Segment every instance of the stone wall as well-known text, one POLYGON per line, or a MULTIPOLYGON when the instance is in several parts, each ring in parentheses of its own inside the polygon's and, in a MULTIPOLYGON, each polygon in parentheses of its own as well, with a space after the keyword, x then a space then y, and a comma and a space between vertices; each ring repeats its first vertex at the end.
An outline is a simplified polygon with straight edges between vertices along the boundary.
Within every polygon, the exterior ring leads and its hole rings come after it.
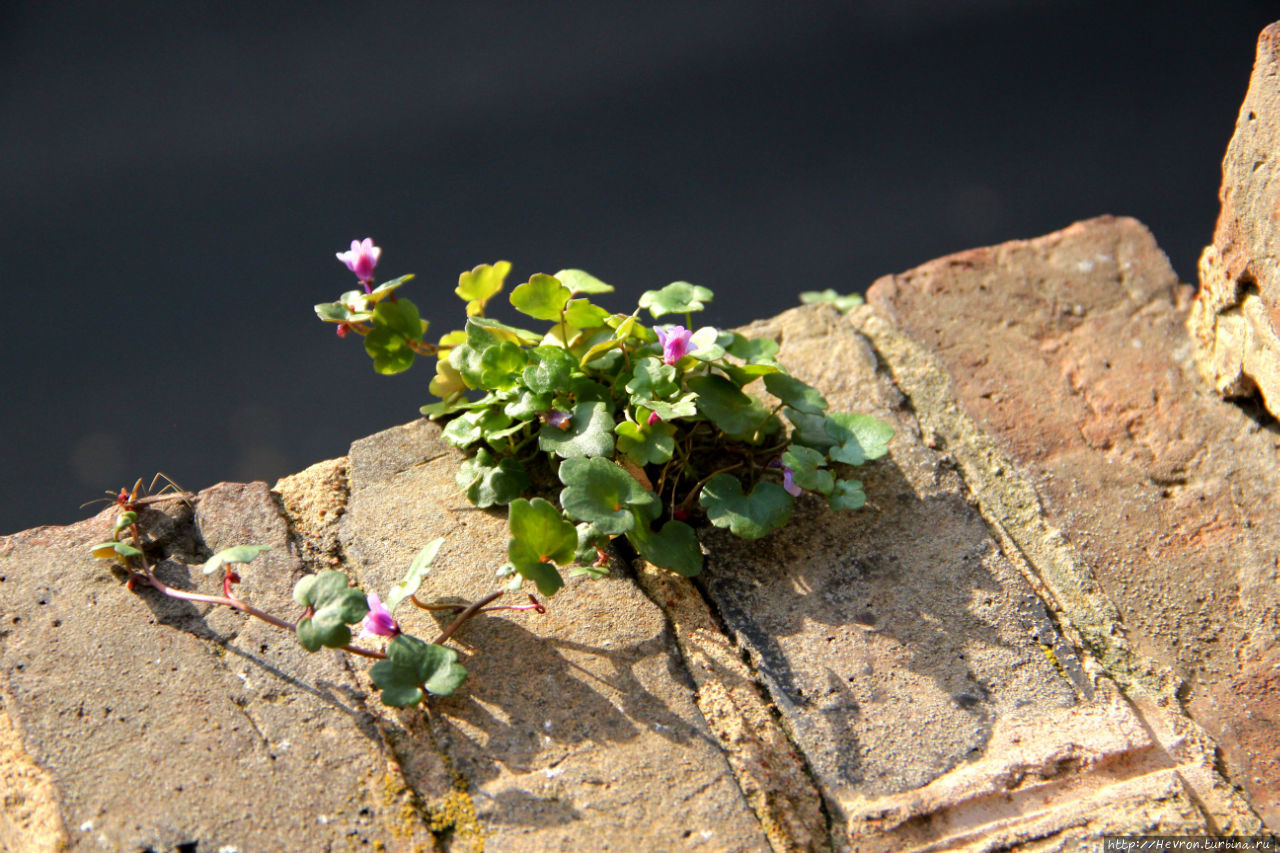
MULTIPOLYGON (((113 510, 65 528, 39 528, 0 538, 0 844, 8 851, 511 850, 1078 850, 1108 834, 1244 834, 1280 829, 1280 427, 1262 409, 1221 400, 1196 372, 1234 314, 1275 307, 1269 237, 1243 241, 1245 216, 1227 205, 1270 188, 1223 187, 1224 215, 1205 269, 1224 272, 1243 299, 1226 307, 1207 278, 1198 297, 1177 279, 1151 234, 1137 221, 1103 216, 1036 239, 959 253, 874 283, 866 305, 845 316, 824 305, 796 309, 747 330, 779 340, 781 361, 841 409, 871 412, 895 425, 890 455, 865 469, 867 508, 835 514, 819 499, 801 498, 790 527, 754 544, 706 528, 707 568, 695 582, 617 557, 606 580, 573 579, 543 614, 496 613, 473 620, 454 641, 471 673, 458 694, 406 712, 381 707, 361 664, 327 652, 308 656, 288 635, 230 612, 127 589, 85 547, 110 535, 113 510)), ((275 484, 218 484, 189 500, 153 504, 142 521, 157 535, 160 577, 183 589, 208 584, 197 568, 208 552, 245 541, 275 546, 246 571, 243 589, 257 604, 289 611, 291 586, 305 573, 338 565, 369 587, 385 588, 428 539, 446 536, 426 593, 473 599, 492 589, 507 546, 504 515, 470 508, 453 485, 460 456, 423 420, 354 442, 349 453, 275 484)), ((1274 55, 1274 27, 1264 33, 1258 66, 1274 55)))

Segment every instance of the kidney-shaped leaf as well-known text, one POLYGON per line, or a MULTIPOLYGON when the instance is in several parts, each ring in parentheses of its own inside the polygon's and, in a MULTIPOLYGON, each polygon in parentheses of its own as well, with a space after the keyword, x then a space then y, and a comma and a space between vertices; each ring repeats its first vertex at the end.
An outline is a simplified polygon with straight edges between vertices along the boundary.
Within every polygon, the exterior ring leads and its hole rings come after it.
POLYGON ((689 578, 700 573, 703 563, 702 553, 695 531, 688 525, 676 519, 666 522, 659 533, 651 530, 647 524, 639 524, 627 536, 641 556, 654 565, 665 568, 689 578))
POLYGON ((821 414, 827 410, 829 404, 820 392, 802 381, 784 373, 776 373, 764 376, 764 384, 769 393, 794 409, 809 414, 821 414))
POLYGON ((361 621, 369 610, 366 595, 357 588, 349 587, 347 575, 339 571, 327 570, 302 579, 295 587, 294 598, 302 605, 313 609, 313 614, 300 620, 297 626, 297 636, 302 646, 312 653, 322 647, 339 648, 348 644, 351 639, 350 625, 361 621))
POLYGON ((675 282, 657 290, 647 291, 640 296, 639 307, 648 309, 654 318, 673 313, 686 313, 703 310, 706 302, 712 301, 713 292, 707 288, 685 282, 675 282))
POLYGON ((466 679, 466 668, 456 662, 457 654, 454 650, 435 644, 428 644, 418 638, 402 634, 393 639, 387 649, 387 658, 370 667, 370 676, 380 690, 383 703, 393 707, 407 707, 418 704, 425 698, 425 692, 443 696, 451 695, 466 679))
POLYGON ((793 499, 780 485, 765 481, 756 484, 749 495, 743 493, 741 483, 730 474, 722 473, 711 478, 704 487, 699 497, 700 504, 706 509, 708 517, 715 526, 730 529, 734 534, 746 539, 757 539, 786 524, 790 517, 793 499))
POLYGON ((828 452, 831 459, 858 466, 865 461, 879 458, 887 453, 888 444, 894 433, 893 428, 887 423, 869 415, 839 412, 826 417, 825 431, 836 444, 828 452))
POLYGON ((592 523, 599 532, 610 535, 625 533, 634 527, 635 517, 632 511, 636 510, 648 517, 653 517, 659 509, 657 498, 620 466, 606 458, 566 459, 560 466, 559 476, 565 487, 561 494, 561 504, 571 518, 592 523))
POLYGON ((539 448, 545 452, 552 452, 562 458, 601 456, 611 456, 614 450, 613 419, 605 402, 579 402, 570 412, 570 419, 566 428, 545 424, 539 432, 539 448))
POLYGON ((527 315, 538 319, 551 321, 560 319, 560 313, 573 293, 552 275, 536 274, 527 282, 516 287, 512 292, 510 298, 511 304, 518 310, 527 315))
POLYGON ((615 288, 611 285, 605 283, 586 272, 579 269, 565 269, 556 273, 554 277, 571 289, 573 293, 582 293, 595 294, 613 292, 615 288))

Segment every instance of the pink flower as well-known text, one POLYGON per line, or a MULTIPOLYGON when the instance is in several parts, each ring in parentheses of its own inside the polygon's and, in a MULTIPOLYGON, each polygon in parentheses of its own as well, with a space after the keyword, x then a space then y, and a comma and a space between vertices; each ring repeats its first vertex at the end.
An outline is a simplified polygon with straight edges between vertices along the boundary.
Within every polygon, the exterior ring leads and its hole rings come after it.
POLYGON ((362 281, 370 280, 380 257, 381 248, 374 245, 372 238, 366 238, 362 241, 352 241, 350 250, 346 252, 336 253, 336 257, 341 261, 362 281))
POLYGON ((648 417, 647 421, 647 425, 652 426, 662 421, 656 412, 651 412, 648 417))
POLYGON ((658 327, 655 331, 663 348, 663 362, 668 365, 674 365, 695 348, 691 344, 692 332, 678 325, 665 329, 658 327))
POLYGON ((369 593, 367 599, 369 610, 362 622, 362 631, 360 636, 365 637, 375 635, 389 637, 394 637, 400 633, 400 628, 390 612, 382 603, 377 593, 369 593))

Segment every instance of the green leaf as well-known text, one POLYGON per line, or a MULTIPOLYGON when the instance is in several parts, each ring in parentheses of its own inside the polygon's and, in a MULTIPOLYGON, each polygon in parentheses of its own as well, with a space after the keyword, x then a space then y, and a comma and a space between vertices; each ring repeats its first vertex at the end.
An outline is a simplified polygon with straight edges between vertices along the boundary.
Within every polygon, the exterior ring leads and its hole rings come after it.
POLYGON ((468 402, 465 397, 457 396, 451 398, 424 405, 419 408, 420 413, 425 417, 436 419, 456 412, 466 407, 468 402))
POLYGON ((696 403, 698 411, 731 437, 749 437, 765 424, 769 413, 755 399, 744 393, 729 380, 714 374, 688 376, 687 383, 690 390, 697 394, 696 403))
POLYGON ((414 274, 409 274, 390 280, 386 281, 374 288, 367 298, 373 303, 377 303, 387 298, 400 286, 414 278, 414 274))
POLYGON ((571 354, 561 346, 548 345, 537 347, 530 352, 531 362, 524 370, 521 378, 525 386, 535 393, 550 394, 565 390, 569 384, 571 375, 578 363, 571 354))
POLYGON ((402 372, 413 364, 415 353, 409 343, 420 341, 425 330, 415 305, 408 300, 402 299, 393 302, 382 302, 377 305, 372 316, 374 328, 364 339, 365 351, 373 358, 375 371, 387 375, 402 372))
POLYGON ((827 497, 828 503, 833 510, 853 510, 862 507, 866 501, 866 496, 862 488, 861 482, 857 480, 840 479, 835 481, 834 489, 827 497))
POLYGON ((834 485, 834 475, 829 471, 825 470, 826 458, 822 452, 800 445, 793 445, 781 456, 781 463, 792 471, 793 481, 800 488, 829 495, 834 485))
POLYGON ((503 408, 504 413, 513 418, 528 421, 533 419, 540 413, 552 409, 552 399, 550 395, 545 393, 536 393, 521 388, 513 400, 509 401, 503 408))
POLYGON ((612 371, 622 357, 620 350, 625 340, 619 337, 606 326, 585 334, 575 341, 575 351, 581 352, 585 349, 579 360, 580 365, 599 371, 612 371))
POLYGON ((114 532, 117 535, 135 523, 138 518, 137 512, 131 510, 120 512, 117 516, 114 532))
MULTIPOLYGON (((596 550, 597 546, 604 547, 609 541, 610 537, 600 531, 592 524, 588 522, 581 522, 576 525, 578 539, 575 561, 585 564, 590 565, 596 561, 598 555, 596 550)), ((586 573, 596 578, 601 577, 608 573, 608 568, 586 573)))
MULTIPOLYGON (((565 584, 563 578, 554 564, 538 560, 535 552, 520 540, 514 539, 509 541, 508 556, 520 577, 533 582, 541 594, 550 597, 565 584)), ((516 583, 512 588, 519 588, 516 583)))
POLYGON ((864 298, 859 294, 841 295, 832 289, 826 289, 822 291, 808 291, 800 293, 800 301, 805 304, 824 303, 832 304, 839 310, 844 313, 864 303, 864 298))
POLYGON ((469 317, 482 313, 485 303, 503 288, 506 277, 512 268, 508 261, 499 261, 492 265, 483 264, 475 267, 471 271, 460 274, 458 286, 455 291, 459 297, 468 302, 466 312, 469 317))
POLYGON ((783 372, 764 376, 764 384, 768 392, 795 410, 810 414, 821 414, 829 408, 828 402, 818 390, 798 379, 783 372))
POLYGON ((826 416, 809 414, 788 407, 783 410, 784 415, 790 420, 794 427, 791 437, 792 443, 806 446, 825 453, 836 444, 826 430, 827 420, 826 416))
POLYGON ((626 455, 638 465, 659 464, 669 460, 674 456, 675 442, 674 437, 676 430, 674 426, 661 422, 651 425, 642 425, 629 421, 621 421, 615 427, 615 432, 618 436, 617 449, 626 455))
POLYGON ((481 430, 477 423, 477 412, 467 412, 449 422, 442 432, 442 438, 453 446, 464 449, 478 441, 481 436, 481 430))
POLYGON ((549 501, 536 497, 532 501, 521 498, 510 503, 509 525, 512 536, 508 550, 509 559, 522 577, 534 581, 541 593, 550 597, 564 583, 554 564, 567 565, 575 558, 578 540, 577 530, 549 501))
POLYGON ((339 302, 348 309, 348 319, 352 322, 358 322, 368 320, 372 315, 374 304, 369 295, 362 290, 351 290, 343 293, 340 297, 339 302))
MULTIPOLYGON (((512 425, 512 418, 499 409, 493 408, 478 408, 463 414, 449 422, 442 432, 442 436, 449 444, 465 449, 483 437, 487 438, 496 435, 512 425)), ((524 425, 516 424, 517 430, 524 425)))
POLYGON ((779 351, 779 344, 771 338, 760 338, 750 339, 738 333, 734 333, 732 343, 726 347, 727 352, 731 355, 749 363, 771 362, 779 351))
POLYGON ((681 418, 691 418, 697 415, 696 398, 692 392, 682 395, 673 401, 646 400, 641 403, 644 407, 658 415, 661 420, 669 421, 681 418))
POLYGON ((517 345, 506 341, 503 341, 483 351, 480 361, 482 388, 490 390, 507 390, 514 387, 524 368, 529 362, 525 351, 517 345))
POLYGON ((653 531, 645 524, 638 524, 627 536, 641 556, 653 565, 665 568, 687 577, 693 577, 700 573, 703 565, 703 557, 698 540, 693 528, 681 521, 671 520, 666 523, 660 532, 653 531))
POLYGON ((348 625, 360 622, 369 610, 365 594, 356 588, 348 587, 348 577, 340 571, 326 570, 315 576, 314 580, 295 588, 295 599, 304 606, 313 609, 313 614, 300 620, 297 625, 297 634, 300 644, 311 653, 322 647, 339 648, 350 643, 351 633, 348 625))
POLYGON ((606 404, 611 414, 613 410, 611 393, 609 388, 583 375, 573 377, 569 385, 569 392, 576 401, 583 402, 601 402, 606 404))
POLYGON ((764 362, 741 365, 736 365, 726 362, 721 362, 715 366, 724 371, 735 385, 742 387, 763 376, 781 373, 782 369, 778 365, 764 362))
POLYGON ((714 361, 723 357, 726 351, 717 343, 720 334, 718 330, 713 327, 702 327, 694 332, 689 340, 693 348, 689 354, 696 359, 706 362, 714 361))
POLYGON ((498 341, 505 341, 523 346, 531 346, 540 342, 543 336, 534 332, 507 324, 496 319, 477 316, 469 318, 469 323, 488 332, 498 341))
POLYGON ((713 292, 707 288, 685 282, 676 282, 658 290, 647 291, 640 296, 639 307, 648 309, 654 318, 673 313, 686 313, 703 310, 707 301, 712 301, 713 292))
POLYGON ((448 403, 459 397, 470 387, 456 369, 449 363, 447 355, 441 355, 437 357, 436 368, 436 374, 429 384, 429 391, 448 403))
POLYGON ((606 458, 575 458, 566 460, 560 465, 559 476, 565 487, 559 497, 566 513, 575 520, 591 522, 602 534, 615 535, 630 531, 635 524, 634 510, 649 518, 656 517, 660 510, 659 500, 620 466, 606 458))
POLYGON ((313 574, 306 575, 297 582, 292 593, 294 601, 301 606, 305 607, 310 606, 310 603, 314 601, 314 592, 313 588, 319 575, 313 574))
POLYGON ((444 537, 438 537, 430 542, 419 551, 413 560, 407 573, 401 581, 391 587, 383 603, 386 609, 393 614, 401 603, 417 592, 430 569, 431 565, 444 541, 444 537))
POLYGON ((786 524, 790 517, 793 499, 780 485, 766 481, 758 482, 749 495, 744 495, 741 483, 730 474, 722 473, 713 477, 705 484, 698 500, 706 511, 709 519, 715 526, 730 529, 732 533, 746 539, 757 539, 786 524))
POLYGON ((213 555, 203 565, 203 574, 207 575, 221 570, 225 564, 247 563, 263 552, 271 550, 271 545, 241 545, 225 549, 213 555))
POLYGON ((635 398, 642 400, 663 397, 675 392, 678 388, 676 381, 676 370, 674 366, 665 364, 657 357, 645 357, 636 362, 631 379, 625 385, 626 391, 635 398))
POLYGON ((439 339, 438 346, 445 350, 467 342, 468 338, 468 333, 464 330, 454 330, 447 333, 439 339))
POLYGON ((827 416, 825 428, 827 433, 836 444, 827 452, 831 459, 853 465, 860 465, 865 461, 879 458, 887 453, 888 444, 894 433, 893 428, 887 423, 869 415, 841 412, 827 416))
POLYGON ((572 299, 566 304, 565 316, 566 322, 572 327, 579 329, 587 329, 603 326, 605 319, 610 316, 609 312, 593 304, 589 300, 585 299, 572 299))
POLYGON ((541 497, 532 500, 520 499, 512 502, 509 512, 509 525, 512 536, 527 545, 536 555, 540 562, 570 563, 574 559, 577 543, 577 533, 574 525, 564 519, 560 511, 550 502, 541 497))
POLYGON ((424 691, 441 696, 451 695, 465 680, 467 673, 465 667, 457 663, 457 654, 454 650, 438 644, 428 644, 416 637, 400 634, 387 645, 387 659, 376 662, 369 670, 373 682, 380 690, 383 704, 394 707, 409 707, 417 704, 425 698, 424 691))
POLYGON ((456 483, 472 504, 480 508, 508 504, 529 488, 530 481, 523 465, 514 458, 497 459, 487 448, 481 448, 474 457, 463 462, 456 476, 456 483))
POLYGON ((535 274, 528 282, 517 287, 511 293, 510 302, 518 310, 527 315, 541 320, 556 321, 560 320, 560 313, 573 293, 554 277, 544 274, 535 274))
POLYGON ((574 293, 581 293, 596 294, 612 292, 616 289, 611 285, 605 283, 586 272, 579 269, 565 269, 556 273, 555 277, 574 293))
POLYGON ((376 327, 385 327, 405 338, 420 341, 424 331, 419 313, 414 303, 406 299, 399 299, 392 302, 382 302, 377 305, 373 313, 373 321, 376 327))
POLYGON ((351 311, 343 304, 339 302, 332 303, 323 303, 314 305, 314 309, 320 320, 327 322, 342 323, 351 321, 351 311))
POLYGON ((597 401, 578 403, 570 412, 570 420, 568 428, 555 427, 548 424, 543 425, 539 433, 539 448, 545 452, 553 453, 562 458, 601 456, 611 456, 614 451, 613 418, 606 403, 597 401))
POLYGON ((118 556, 128 558, 142 555, 142 551, 132 546, 116 541, 108 541, 92 546, 89 551, 96 558, 108 559, 118 556))

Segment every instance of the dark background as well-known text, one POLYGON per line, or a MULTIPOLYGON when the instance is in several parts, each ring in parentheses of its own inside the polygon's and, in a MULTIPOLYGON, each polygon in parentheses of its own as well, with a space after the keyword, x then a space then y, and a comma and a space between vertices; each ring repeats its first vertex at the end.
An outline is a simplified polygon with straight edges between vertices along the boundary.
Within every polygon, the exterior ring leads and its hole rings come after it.
POLYGON ((431 374, 429 360, 398 377, 375 376, 357 338, 341 341, 311 311, 354 284, 333 254, 369 234, 385 249, 379 275, 418 274, 404 290, 440 332, 461 324, 453 289, 459 271, 501 258, 515 263, 511 286, 535 272, 580 266, 619 287, 606 305, 628 311, 641 291, 686 279, 718 292, 706 320, 727 327, 791 307, 802 289, 863 290, 873 279, 970 246, 1035 236, 1104 212, 1136 216, 1151 228, 1186 281, 1214 226, 1221 159, 1249 78, 1257 32, 1280 13, 1274 2, 1157 3, 1008 0, 873 0, 825 3, 651 2, 311 4, 308 2, 9 4, 0 13, 0 237, 4 267, 1 533, 83 517, 79 503, 161 469, 192 490, 222 479, 271 479, 345 452, 351 439, 415 418, 431 374))

